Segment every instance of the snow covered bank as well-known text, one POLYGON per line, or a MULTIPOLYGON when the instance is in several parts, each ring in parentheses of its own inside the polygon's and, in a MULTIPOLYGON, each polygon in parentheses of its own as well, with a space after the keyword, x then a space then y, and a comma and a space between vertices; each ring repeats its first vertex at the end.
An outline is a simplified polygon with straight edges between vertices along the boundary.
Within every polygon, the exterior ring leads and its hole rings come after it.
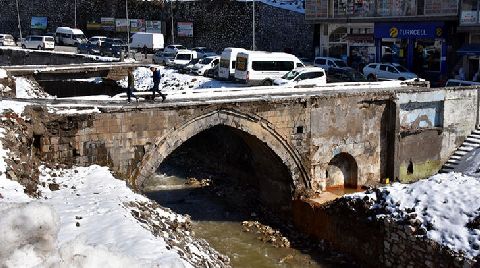
POLYGON ((398 221, 418 222, 420 230, 426 233, 427 237, 457 252, 463 252, 469 259, 480 255, 480 226, 473 224, 480 215, 480 179, 456 173, 447 174, 439 174, 427 179, 408 185, 396 183, 388 187, 382 187, 376 192, 354 194, 347 197, 353 199, 360 199, 371 203, 370 209, 375 213, 377 218, 389 217, 398 221))

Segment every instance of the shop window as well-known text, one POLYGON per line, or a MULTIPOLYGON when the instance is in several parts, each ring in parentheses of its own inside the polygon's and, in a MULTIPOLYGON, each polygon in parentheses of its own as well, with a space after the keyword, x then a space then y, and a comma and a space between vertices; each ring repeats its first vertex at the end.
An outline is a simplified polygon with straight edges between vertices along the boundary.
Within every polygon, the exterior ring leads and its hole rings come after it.
POLYGON ((347 35, 347 28, 345 27, 339 27, 333 31, 329 36, 329 42, 345 42, 345 39, 347 35))

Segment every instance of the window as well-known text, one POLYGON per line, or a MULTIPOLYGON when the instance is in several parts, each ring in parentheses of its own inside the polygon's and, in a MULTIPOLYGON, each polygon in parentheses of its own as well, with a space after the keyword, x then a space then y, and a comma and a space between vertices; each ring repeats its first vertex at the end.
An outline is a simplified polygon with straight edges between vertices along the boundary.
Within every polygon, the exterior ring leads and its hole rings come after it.
POLYGON ((387 67, 389 66, 385 65, 380 65, 380 68, 378 68, 382 71, 387 71, 387 67))
POLYGON ((228 59, 221 59, 220 62, 220 67, 225 68, 229 68, 230 62, 228 59))
POLYGON ((247 58, 243 57, 237 57, 237 60, 238 64, 236 65, 236 69, 242 71, 246 71, 247 69, 247 58))
POLYGON ((42 37, 38 36, 33 36, 32 38, 31 36, 31 41, 42 41, 42 37))
POLYGON ((54 41, 53 37, 45 37, 45 41, 47 41, 54 42, 54 41))
POLYGON ((252 69, 256 71, 289 71, 295 68, 293 67, 295 66, 293 61, 253 61, 252 64, 252 69))
POLYGON ((333 62, 329 60, 328 62, 328 66, 330 66, 334 67, 335 66, 333 62))
POLYGON ((176 59, 179 60, 191 60, 192 56, 191 54, 177 54, 176 59))
POLYGON ((397 69, 395 69, 395 68, 391 66, 387 66, 387 71, 393 73, 398 73, 397 69))

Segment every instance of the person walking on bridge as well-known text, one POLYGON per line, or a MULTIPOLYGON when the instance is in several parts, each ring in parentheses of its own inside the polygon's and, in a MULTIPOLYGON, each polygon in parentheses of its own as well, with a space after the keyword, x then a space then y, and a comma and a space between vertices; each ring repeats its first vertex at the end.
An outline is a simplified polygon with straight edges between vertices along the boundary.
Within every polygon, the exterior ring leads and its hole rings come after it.
POLYGON ((166 98, 166 94, 163 94, 159 89, 161 77, 160 72, 161 71, 156 68, 158 67, 153 66, 149 69, 153 72, 153 81, 152 94, 153 92, 152 100, 156 99, 155 98, 155 94, 157 91, 162 98, 162 102, 164 102, 166 98))
POLYGON ((128 69, 128 76, 127 80, 128 84, 127 89, 127 100, 129 104, 131 101, 131 97, 134 97, 138 102, 139 98, 133 94, 133 92, 135 88, 135 80, 132 67, 131 67, 129 68, 128 69))

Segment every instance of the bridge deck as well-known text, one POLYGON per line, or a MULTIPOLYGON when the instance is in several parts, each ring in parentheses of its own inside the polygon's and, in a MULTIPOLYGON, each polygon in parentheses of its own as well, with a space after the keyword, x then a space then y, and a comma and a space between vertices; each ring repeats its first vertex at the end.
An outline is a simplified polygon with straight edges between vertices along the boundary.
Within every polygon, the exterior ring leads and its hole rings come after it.
POLYGON ((4 66, 0 66, 0 68, 6 70, 9 75, 14 76, 18 76, 31 75, 39 73, 63 74, 72 73, 80 73, 101 71, 114 69, 117 68, 123 68, 144 66, 145 64, 136 63, 120 62, 109 62, 107 63, 86 63, 82 64, 62 65, 24 65, 4 66))

